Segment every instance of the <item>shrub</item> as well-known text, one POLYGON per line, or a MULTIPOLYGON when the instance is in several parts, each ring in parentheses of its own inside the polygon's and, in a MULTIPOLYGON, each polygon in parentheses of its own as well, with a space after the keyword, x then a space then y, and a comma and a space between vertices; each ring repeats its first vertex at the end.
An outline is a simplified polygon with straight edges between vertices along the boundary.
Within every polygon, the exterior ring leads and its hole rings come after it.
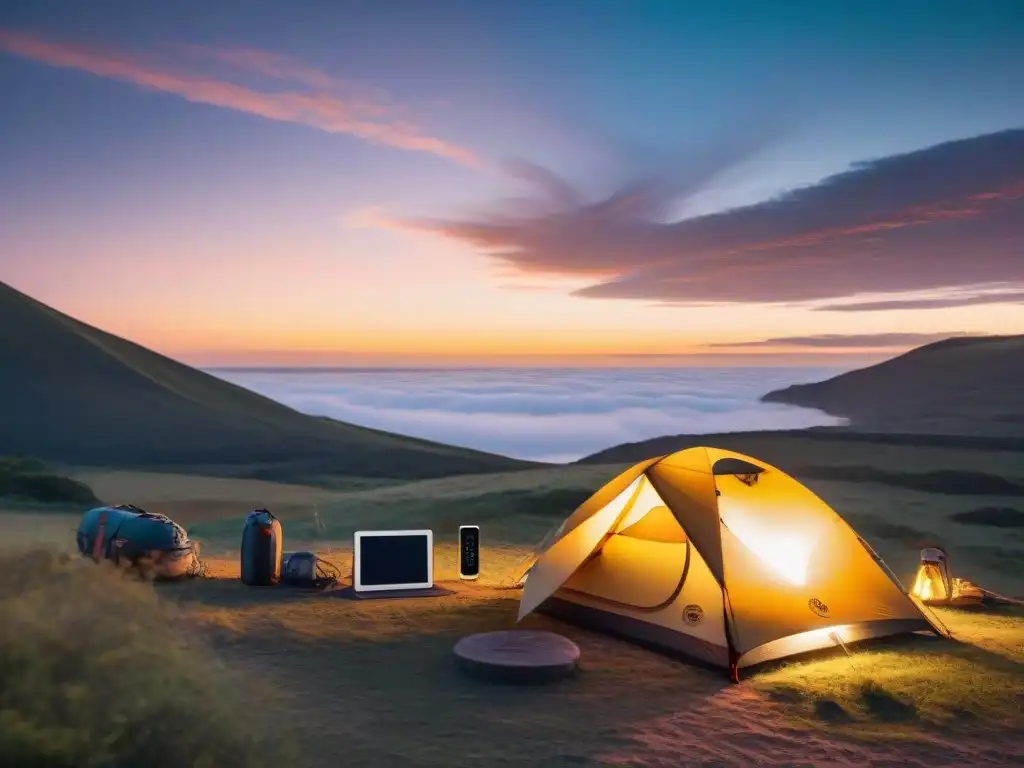
POLYGON ((0 476, 17 474, 36 473, 45 473, 47 469, 46 465, 41 461, 35 458, 19 456, 11 456, 9 457, 0 457, 0 476))
POLYGON ((150 585, 129 580, 115 568, 45 550, 0 554, 0 707, 0 765, 91 768, 95 767, 148 766, 154 768, 270 765, 283 757, 278 746, 260 737, 256 718, 243 697, 254 692, 216 659, 191 630, 179 609, 160 600, 150 585))
POLYGON ((868 466, 807 466, 793 471, 796 476, 803 479, 855 482, 872 482, 919 491, 950 495, 994 495, 1017 496, 1024 495, 1024 487, 999 475, 974 471, 940 470, 919 473, 890 471, 868 466))
POLYGON ((550 488, 531 490, 510 490, 489 494, 493 501, 511 515, 530 514, 547 517, 560 518, 566 517, 591 496, 594 490, 571 488, 550 488))
POLYGON ((952 520, 961 524, 991 526, 1001 528, 1024 528, 1024 512, 1010 507, 985 507, 972 510, 955 513, 950 516, 952 520))
POLYGON ((19 457, 1 457, 0 462, 0 497, 9 497, 43 503, 64 503, 80 505, 92 505, 101 503, 88 485, 70 478, 48 473, 47 468, 43 463, 35 459, 19 457))
POLYGON ((64 503, 80 505, 89 505, 101 503, 88 485, 69 478, 46 474, 40 475, 25 474, 5 477, 0 476, 0 495, 45 503, 64 503))

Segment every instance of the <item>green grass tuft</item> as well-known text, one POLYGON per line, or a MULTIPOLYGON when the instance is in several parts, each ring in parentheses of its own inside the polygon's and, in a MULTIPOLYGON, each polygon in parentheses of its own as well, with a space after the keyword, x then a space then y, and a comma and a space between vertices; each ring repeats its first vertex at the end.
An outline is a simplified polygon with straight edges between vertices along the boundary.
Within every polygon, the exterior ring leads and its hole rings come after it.
POLYGON ((1020 672, 1024 657, 1024 646, 1020 644, 1024 622, 1021 616, 971 613, 947 610, 936 612, 958 639, 912 638, 882 642, 872 646, 851 646, 852 656, 838 655, 815 659, 790 661, 750 678, 750 684, 774 700, 785 704, 792 716, 817 725, 845 723, 857 730, 873 733, 914 723, 923 726, 942 726, 978 720, 994 724, 1021 723, 1023 699, 1020 693, 1020 672))
POLYGON ((16 554, 0 553, 0 711, 0 765, 84 768, 115 766, 148 766, 154 768, 271 765, 287 756, 282 747, 261 735, 255 690, 218 662, 195 637, 178 611, 158 598, 150 585, 134 582, 112 567, 100 566, 73 556, 42 549, 16 554))

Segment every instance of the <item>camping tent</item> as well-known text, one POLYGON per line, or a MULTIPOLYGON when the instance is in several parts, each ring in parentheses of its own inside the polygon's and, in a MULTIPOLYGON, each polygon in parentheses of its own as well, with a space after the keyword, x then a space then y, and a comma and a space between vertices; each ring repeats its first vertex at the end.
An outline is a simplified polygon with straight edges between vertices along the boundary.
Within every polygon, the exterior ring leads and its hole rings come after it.
POLYGON ((701 446, 642 462, 621 473, 583 503, 542 545, 528 570, 520 604, 519 619, 536 610, 679 652, 728 669, 734 681, 740 668, 803 652, 876 637, 920 631, 945 634, 917 603, 867 544, 833 510, 806 487, 777 468, 741 454, 701 446))

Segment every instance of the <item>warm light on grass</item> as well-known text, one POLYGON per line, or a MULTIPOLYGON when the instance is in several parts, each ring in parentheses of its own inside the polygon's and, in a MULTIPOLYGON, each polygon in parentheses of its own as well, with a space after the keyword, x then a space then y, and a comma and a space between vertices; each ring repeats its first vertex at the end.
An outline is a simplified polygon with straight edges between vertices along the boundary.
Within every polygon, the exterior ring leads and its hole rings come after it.
MULTIPOLYGON (((514 627, 519 591, 504 588, 519 562, 590 493, 625 468, 624 464, 586 465, 400 483, 354 482, 318 488, 245 479, 99 470, 76 473, 104 498, 130 500, 183 522, 199 540, 214 579, 167 584, 153 590, 207 626, 226 662, 248 666, 278 687, 278 695, 251 699, 243 714, 266 712, 296 741, 304 765, 376 765, 415 763, 422 766, 599 763, 621 754, 623 764, 685 765, 703 763, 831 764, 839 754, 850 764, 971 764, 974 752, 987 751, 989 764, 1019 761, 1024 650, 1024 615, 935 610, 961 643, 923 637, 864 648, 839 628, 852 660, 828 637, 837 627, 823 629, 823 658, 745 671, 740 685, 725 684, 722 673, 534 614, 523 625, 563 633, 583 649, 585 673, 567 685, 544 689, 477 685, 448 668, 452 644, 466 634, 514 627), (457 525, 481 524, 483 578, 451 596, 427 600, 353 601, 285 589, 254 590, 237 583, 241 519, 249 509, 266 505, 284 522, 286 550, 314 550, 348 572, 351 531, 363 526, 433 528, 436 535, 435 578, 457 580, 457 525), (587 724, 588 739, 579 739, 581 721, 587 724)), ((1021 595, 1019 548, 1004 530, 953 524, 950 514, 983 504, 984 499, 898 489, 878 483, 828 481, 815 484, 910 586, 922 541, 948 541, 957 572, 1006 595, 1021 595)), ((911 473, 942 465, 1012 474, 1020 458, 1010 453, 893 447, 883 453, 869 444, 838 442, 823 453, 820 442, 772 436, 764 453, 778 443, 786 465, 882 465, 911 473)), ((52 544, 73 548, 79 513, 68 517, 50 512, 44 515, 5 515, 0 550, 52 544)), ((49 605, 82 606, 83 627, 97 616, 82 600, 82 584, 58 600, 63 584, 48 585, 49 605)), ((121 674, 111 678, 132 704, 130 680, 165 671, 160 665, 124 676, 125 662, 116 661, 121 674)), ((93 641, 74 635, 76 652, 120 631, 123 618, 101 623, 93 641)), ((119 592, 110 594, 101 616, 123 617, 119 592)), ((88 702, 109 706, 111 685, 104 679, 88 702)), ((51 720, 56 706, 46 699, 39 706, 51 720)), ((203 693, 185 699, 202 704, 203 693)), ((188 724, 173 732, 192 734, 188 724)))
POLYGON ((1024 618, 941 610, 940 618, 952 631, 958 642, 928 638, 867 648, 850 645, 851 656, 837 655, 824 659, 790 663, 748 678, 751 685, 786 705, 797 718, 818 723, 848 723, 855 729, 873 732, 903 723, 948 724, 968 718, 983 718, 990 724, 1020 724, 1024 720, 1020 670, 1024 659, 1024 618))

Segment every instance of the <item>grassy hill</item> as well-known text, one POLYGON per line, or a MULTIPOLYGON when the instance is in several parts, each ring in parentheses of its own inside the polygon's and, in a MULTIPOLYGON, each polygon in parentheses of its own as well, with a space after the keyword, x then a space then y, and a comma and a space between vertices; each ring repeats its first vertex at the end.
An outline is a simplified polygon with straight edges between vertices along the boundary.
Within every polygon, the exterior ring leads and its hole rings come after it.
POLYGON ((779 467, 812 487, 834 484, 874 488, 879 492, 929 494, 960 503, 971 499, 978 506, 993 506, 984 500, 1000 499, 1009 505, 1020 506, 1024 497, 1024 440, 947 436, 868 434, 837 430, 794 430, 670 436, 614 447, 581 459, 577 464, 586 466, 627 465, 645 459, 697 446, 708 445, 745 453, 779 467))
POLYGON ((620 444, 579 459, 575 464, 627 464, 693 447, 714 446, 749 454, 781 466, 794 463, 838 463, 846 465, 860 457, 882 461, 887 453, 932 455, 936 451, 947 454, 958 465, 979 463, 988 467, 996 456, 1000 465, 1006 462, 1019 465, 1022 460, 1018 454, 1024 451, 1024 435, 1007 437, 962 435, 940 435, 852 431, 843 428, 822 427, 809 429, 741 431, 719 433, 667 435, 637 442, 620 444))
POLYGON ((815 408, 850 420, 852 428, 859 430, 971 435, 1020 436, 1024 428, 1024 336, 994 336, 990 337, 948 339, 922 347, 877 365, 843 374, 823 382, 792 386, 765 394, 763 401, 815 408))
POLYGON ((79 465, 132 467, 215 466, 223 473, 233 468, 271 478, 305 475, 344 475, 411 479, 469 473, 507 471, 531 466, 508 458, 369 429, 328 419, 309 416, 71 318, 0 282, 0 454, 32 455, 47 461, 79 465))

